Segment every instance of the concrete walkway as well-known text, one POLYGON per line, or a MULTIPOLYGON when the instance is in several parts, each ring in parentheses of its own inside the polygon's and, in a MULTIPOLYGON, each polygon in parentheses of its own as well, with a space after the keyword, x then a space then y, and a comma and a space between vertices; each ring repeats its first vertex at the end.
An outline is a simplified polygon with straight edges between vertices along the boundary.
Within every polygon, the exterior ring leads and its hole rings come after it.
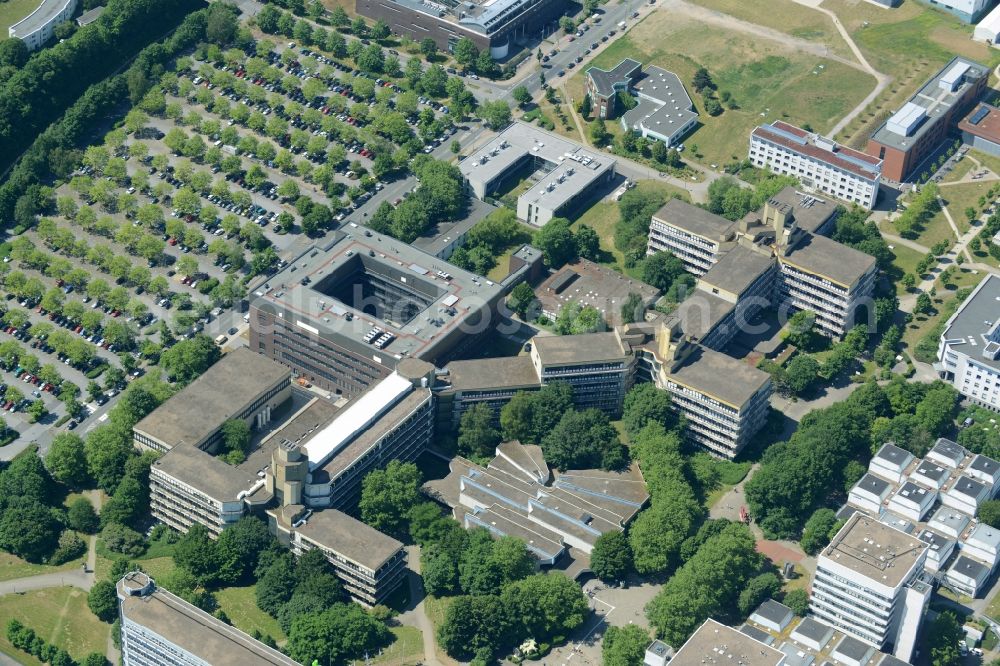
POLYGON ((433 625, 427 615, 425 602, 426 594, 423 588, 420 576, 420 550, 418 546, 406 546, 409 567, 411 571, 407 577, 409 588, 411 605, 414 601, 419 600, 415 605, 399 615, 396 619, 403 625, 415 627, 420 630, 422 636, 424 653, 423 662, 424 666, 444 666, 438 656, 433 625))

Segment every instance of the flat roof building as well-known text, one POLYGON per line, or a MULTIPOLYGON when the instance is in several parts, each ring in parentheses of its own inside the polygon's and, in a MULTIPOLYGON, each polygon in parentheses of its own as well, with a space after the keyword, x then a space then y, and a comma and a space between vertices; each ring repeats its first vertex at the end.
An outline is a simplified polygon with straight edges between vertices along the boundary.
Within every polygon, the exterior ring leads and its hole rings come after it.
POLYGON ((517 197, 517 217, 533 226, 541 227, 554 217, 564 216, 584 201, 590 200, 599 192, 602 185, 610 182, 614 178, 616 162, 610 156, 590 150, 580 144, 520 121, 516 121, 460 163, 459 168, 474 196, 482 200, 527 174, 534 174, 534 181, 529 189, 517 197))
POLYGON ((167 591, 157 587, 154 580, 142 572, 131 572, 116 583, 121 626, 121 658, 124 666, 206 666, 299 666, 297 662, 167 591))
POLYGON ((980 406, 996 411, 1000 409, 1000 309, 997 304, 1000 299, 1000 276, 988 274, 948 320, 940 337, 937 357, 939 361, 933 365, 939 374, 964 396, 980 406))
POLYGON ((707 663, 738 663, 744 666, 783 666, 787 659, 786 654, 733 628, 722 624, 713 619, 708 619, 699 627, 677 651, 669 663, 675 666, 702 666, 707 663))
MULTIPOLYGON (((882 161, 882 175, 899 183, 919 175, 918 168, 934 153, 967 110, 984 93, 990 70, 981 64, 956 56, 937 73, 872 135, 864 152, 882 161)), ((975 2, 985 2, 991 0, 971 0, 975 2)))
POLYGON ((669 251, 682 261, 688 271, 696 275, 702 275, 718 262, 724 253, 733 247, 737 223, 729 220, 677 198, 672 198, 652 216, 649 235, 647 255, 662 251, 669 251))
POLYGON ((997 0, 924 0, 924 2, 931 5, 936 8, 939 8, 957 17, 964 22, 968 24, 972 24, 977 22, 995 6, 997 0))
POLYGON ((626 111, 621 118, 622 127, 627 131, 631 130, 645 138, 661 141, 669 148, 674 148, 680 145, 681 141, 698 123, 698 114, 682 82, 675 73, 654 66, 649 67, 632 82, 631 91, 638 103, 635 107, 626 111))
POLYGON ((631 349, 622 339, 620 331, 616 329, 612 331, 569 336, 537 336, 532 339, 531 359, 542 385, 558 381, 566 382, 573 388, 573 403, 578 409, 597 408, 614 417, 620 415, 625 395, 634 382, 635 360, 631 349))
POLYGON ((103 6, 98 6, 94 8, 86 11, 81 16, 76 19, 78 26, 84 27, 94 22, 103 14, 105 7, 103 6))
POLYGON ((995 156, 1000 156, 1000 108, 985 102, 981 102, 972 107, 971 111, 959 122, 958 127, 962 134, 963 142, 969 144, 974 148, 995 156))
POLYGON ((870 210, 874 207, 878 196, 881 173, 881 160, 839 144, 830 139, 781 121, 775 121, 771 124, 756 127, 750 135, 749 159, 756 167, 768 169, 777 174, 794 176, 807 188, 870 210))
POLYGON ((551 275, 536 288, 535 294, 540 302, 542 313, 552 320, 556 319, 563 307, 573 303, 596 308, 610 326, 621 325, 621 309, 631 294, 639 295, 641 304, 636 312, 631 313, 633 320, 642 318, 643 313, 656 302, 661 293, 658 289, 633 278, 628 277, 617 271, 586 259, 579 259, 576 263, 566 265, 551 275))
POLYGON ((250 348, 291 368, 299 376, 328 391, 353 396, 388 376, 404 359, 413 358, 442 366, 465 349, 472 348, 493 329, 496 306, 504 290, 500 285, 431 256, 397 240, 351 224, 322 246, 312 246, 257 290, 250 306, 250 348))
POLYGON ((8 28, 8 37, 21 39, 30 51, 40 48, 53 37, 53 31, 56 26, 71 19, 78 5, 78 0, 42 0, 38 7, 26 17, 8 28))

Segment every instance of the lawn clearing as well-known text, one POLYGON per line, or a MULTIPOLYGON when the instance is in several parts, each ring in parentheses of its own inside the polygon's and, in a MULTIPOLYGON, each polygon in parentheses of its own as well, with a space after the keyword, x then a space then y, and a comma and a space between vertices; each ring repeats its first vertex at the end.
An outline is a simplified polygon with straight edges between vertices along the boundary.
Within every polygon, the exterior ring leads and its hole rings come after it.
POLYGON ((33 564, 6 552, 0 552, 0 581, 5 581, 42 574, 79 569, 84 559, 83 557, 58 566, 53 566, 41 564, 33 564))
MULTIPOLYGON (((779 119, 825 131, 869 93, 876 83, 868 74, 835 61, 803 53, 781 43, 693 20, 679 11, 662 8, 649 16, 595 57, 591 64, 605 68, 613 67, 626 57, 633 57, 646 65, 653 64, 676 73, 687 86, 699 66, 707 67, 720 93, 728 92, 740 108, 727 110, 715 118, 705 113, 702 98, 689 89, 700 115, 700 126, 684 140, 690 151, 701 155, 704 164, 723 164, 744 158, 748 134, 756 125, 779 119)), ((585 74, 579 69, 566 85, 568 97, 578 101, 584 92, 585 74)))
POLYGON ((427 595, 424 600, 426 613, 429 619, 434 627, 435 631, 443 624, 448 609, 456 597, 436 597, 432 595, 427 595))
MULTIPOLYGON (((87 595, 85 591, 68 587, 60 587, 0 597, 0 626, 5 627, 10 619, 16 619, 33 630, 48 642, 66 650, 74 659, 81 660, 91 652, 105 653, 110 626, 98 620, 87 607, 87 595)), ((19 663, 35 665, 41 663, 13 647, 0 631, 0 651, 10 655, 19 663)))
POLYGON ((24 19, 40 6, 40 0, 8 0, 0 4, 0 34, 5 38, 8 34, 8 28, 12 25, 24 19))
POLYGON ((898 243, 894 244, 890 242, 892 252, 894 256, 892 264, 898 271, 898 275, 895 276, 894 281, 898 295, 902 295, 906 292, 906 288, 899 280, 904 274, 911 273, 915 274, 916 266, 921 260, 924 255, 916 250, 898 243))
POLYGON ((225 612, 234 626, 249 634, 256 630, 273 638, 279 643, 285 640, 285 635, 277 621, 256 606, 255 585, 247 587, 232 587, 219 590, 215 594, 219 607, 225 612))
POLYGON ((381 650, 379 654, 371 659, 371 663, 383 666, 401 666, 405 664, 415 664, 421 661, 423 657, 423 640, 420 630, 414 627, 403 626, 389 627, 395 638, 389 646, 381 650))

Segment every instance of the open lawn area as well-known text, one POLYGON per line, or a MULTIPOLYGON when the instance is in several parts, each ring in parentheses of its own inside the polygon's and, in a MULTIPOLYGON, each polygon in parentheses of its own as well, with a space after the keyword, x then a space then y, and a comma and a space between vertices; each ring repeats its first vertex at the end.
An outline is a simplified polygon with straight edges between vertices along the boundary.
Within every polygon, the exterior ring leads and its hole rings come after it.
MULTIPOLYGON (((651 14, 599 54, 591 64, 605 68, 613 67, 626 57, 662 67, 677 74, 688 87, 700 116, 700 126, 684 140, 690 151, 699 154, 704 164, 725 164, 745 157, 748 134, 754 126, 779 119, 825 131, 869 93, 876 83, 872 77, 856 69, 834 61, 799 52, 781 43, 697 21, 677 11, 664 8, 651 14), (699 66, 707 67, 720 93, 727 92, 739 108, 727 110, 716 118, 705 113, 703 99, 688 86, 699 66)), ((567 94, 578 101, 584 92, 585 74, 578 70, 567 84, 567 94)))
POLYGON ((41 0, 7 0, 4 2, 0 3, 0 36, 5 39, 8 34, 8 28, 26 17, 34 11, 41 4, 41 0))
POLYGON ((427 616, 436 630, 444 621, 447 610, 453 602, 455 597, 436 597, 432 595, 427 595, 424 599, 427 616))
POLYGON ((790 0, 692 0, 693 4, 724 13, 747 22, 765 26, 811 42, 824 44, 838 55, 848 58, 853 57, 847 44, 840 35, 831 19, 821 12, 790 0))
MULTIPOLYGON (((600 238, 600 248, 609 256, 614 260, 606 263, 621 272, 624 268, 624 255, 614 246, 614 235, 615 227, 620 220, 617 202, 609 200, 601 200, 579 215, 573 222, 571 227, 574 231, 582 225, 586 225, 592 227, 600 238)), ((646 191, 662 191, 668 196, 676 194, 686 201, 691 201, 687 192, 675 186, 655 181, 637 181, 637 188, 646 191)))
POLYGON ((232 587, 219 590, 215 594, 219 607, 225 612, 234 626, 250 635, 255 630, 270 636, 280 643, 286 638, 277 621, 256 606, 255 585, 247 587, 232 587))
POLYGON ((420 630, 414 627, 402 626, 389 627, 395 638, 394 642, 384 649, 376 656, 371 659, 371 663, 381 666, 401 666, 409 664, 416 664, 422 661, 423 655, 423 640, 420 630))
MULTIPOLYGON (((892 252, 894 256, 893 265, 899 270, 898 278, 907 273, 915 273, 916 266, 925 255, 909 247, 897 244, 892 245, 892 252)), ((897 278, 896 280, 897 293, 901 295, 905 292, 905 288, 897 278)))
MULTIPOLYGON (((940 188, 940 195, 948 209, 960 233, 965 233, 970 227, 970 222, 965 213, 967 208, 974 208, 978 214, 983 211, 978 199, 987 195, 990 190, 998 185, 994 181, 977 181, 951 185, 940 188)), ((946 220, 943 212, 938 212, 921 233, 915 240, 923 245, 930 247, 940 240, 948 240, 952 243, 957 241, 953 230, 946 220)))
MULTIPOLYGON (((10 619, 16 619, 26 626, 31 627, 37 634, 48 642, 66 650, 74 659, 81 660, 91 652, 105 653, 110 626, 98 620, 87 607, 87 592, 74 588, 62 587, 0 597, 0 627, 5 627, 10 619)), ((19 663, 33 665, 41 664, 36 659, 14 648, 6 639, 4 632, 0 632, 0 651, 14 657, 19 663)))
MULTIPOLYGON (((961 163, 973 161, 969 158, 973 158, 981 164, 983 168, 989 168, 995 175, 1000 175, 1000 157, 992 155, 976 150, 970 150, 961 163)), ((996 185, 997 181, 986 181, 996 185)))
POLYGON ((79 569, 84 558, 77 559, 59 566, 52 566, 40 564, 33 564, 6 552, 0 552, 0 581, 6 581, 19 578, 55 572, 79 569))

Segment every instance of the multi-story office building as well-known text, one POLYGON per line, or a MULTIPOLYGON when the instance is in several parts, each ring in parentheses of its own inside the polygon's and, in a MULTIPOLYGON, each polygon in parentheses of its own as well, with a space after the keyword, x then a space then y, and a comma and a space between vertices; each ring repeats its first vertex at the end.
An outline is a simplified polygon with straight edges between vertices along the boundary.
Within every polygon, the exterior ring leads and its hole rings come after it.
POLYGON ((630 278, 615 270, 585 259, 580 259, 564 266, 542 282, 534 291, 542 314, 551 320, 556 320, 563 307, 573 304, 595 308, 607 324, 614 326, 622 323, 622 307, 631 295, 639 296, 636 311, 629 313, 632 317, 641 317, 642 313, 654 304, 661 294, 659 290, 636 279, 630 278))
POLYGON ((919 175, 919 168, 927 158, 932 156, 968 109, 985 91, 990 70, 985 66, 960 57, 956 57, 933 77, 870 137, 865 152, 882 161, 882 175, 886 178, 901 182, 919 175))
POLYGON ((648 255, 663 251, 669 251, 682 261, 688 271, 696 275, 701 275, 710 269, 734 244, 737 223, 727 220, 704 209, 675 198, 671 200, 652 216, 647 251, 648 255))
POLYGON ((607 71, 596 66, 589 67, 586 71, 587 77, 587 91, 595 116, 604 119, 613 119, 619 115, 619 104, 618 97, 619 93, 629 92, 633 83, 641 74, 641 63, 630 58, 626 58, 613 68, 607 71))
POLYGON ((550 32, 558 29, 557 21, 567 7, 563 0, 467 0, 461 3, 438 3, 427 0, 355 0, 354 8, 359 15, 375 20, 384 20, 393 32, 417 41, 427 38, 433 39, 440 49, 450 52, 461 38, 471 39, 480 51, 488 50, 492 58, 499 60, 508 57, 512 46, 530 39, 548 28, 550 32))
POLYGON ((961 393, 976 404, 996 411, 1000 409, 1000 308, 997 303, 1000 298, 1000 277, 989 273, 948 320, 940 338, 935 369, 961 393))
POLYGON ((532 339, 531 359, 542 385, 558 381, 569 383, 573 390, 573 400, 578 409, 597 408, 612 415, 620 414, 625 394, 632 385, 634 360, 631 351, 623 341, 618 330, 614 331, 570 336, 538 336, 532 339))
POLYGON ((153 580, 144 572, 134 572, 125 575, 117 584, 117 591, 121 629, 121 658, 124 666, 300 666, 294 660, 165 590, 158 588, 153 580))
POLYGON ((30 51, 36 50, 52 39, 55 26, 71 19, 78 5, 78 0, 43 0, 37 9, 25 18, 8 28, 8 37, 21 39, 30 51))
POLYGON ((832 140, 781 121, 775 121, 771 124, 756 127, 750 135, 749 159, 756 167, 768 169, 777 174, 794 176, 807 188, 870 210, 875 206, 879 191, 882 160, 838 144, 832 140))
POLYGON ((492 411, 498 423, 500 409, 510 401, 518 392, 536 390, 542 387, 531 356, 521 355, 513 357, 453 361, 444 368, 444 374, 438 377, 436 397, 441 423, 446 427, 457 428, 463 414, 474 404, 486 404, 492 411))
POLYGON ((245 348, 238 348, 227 354, 182 391, 172 397, 136 424, 133 429, 134 444, 141 450, 149 450, 163 453, 178 447, 194 448, 215 453, 222 438, 222 427, 228 420, 239 419, 246 421, 253 429, 258 429, 270 422, 273 411, 291 397, 290 374, 288 368, 245 348))
MULTIPOLYGON (((303 510, 293 516, 293 522, 285 524, 279 520, 277 532, 280 541, 289 545, 297 556, 313 549, 320 549, 332 565, 336 574, 351 597, 363 605, 370 607, 380 603, 403 582, 406 574, 406 554, 401 542, 337 510, 327 510, 316 512, 303 510)), ((277 514, 290 514, 286 511, 277 514)))
POLYGON ((515 185, 528 176, 533 185, 517 197, 517 217, 533 226, 541 227, 554 217, 565 216, 593 198, 615 175, 616 161, 605 154, 592 151, 580 144, 530 124, 516 121, 461 162, 459 168, 472 195, 481 200, 515 185))
POLYGON ((250 306, 250 349, 292 368, 297 375, 328 391, 353 397, 389 375, 404 358, 415 358, 442 366, 463 350, 473 347, 492 330, 496 308, 503 291, 501 286, 416 249, 407 244, 356 225, 350 225, 321 247, 310 248, 257 290, 250 306))
POLYGON ((883 523, 874 518, 859 513, 852 516, 818 557, 816 573, 813 582, 810 609, 816 617, 842 632, 880 649, 889 645, 897 658, 909 661, 920 620, 932 589, 917 578, 923 570, 929 546, 918 538, 883 523))

